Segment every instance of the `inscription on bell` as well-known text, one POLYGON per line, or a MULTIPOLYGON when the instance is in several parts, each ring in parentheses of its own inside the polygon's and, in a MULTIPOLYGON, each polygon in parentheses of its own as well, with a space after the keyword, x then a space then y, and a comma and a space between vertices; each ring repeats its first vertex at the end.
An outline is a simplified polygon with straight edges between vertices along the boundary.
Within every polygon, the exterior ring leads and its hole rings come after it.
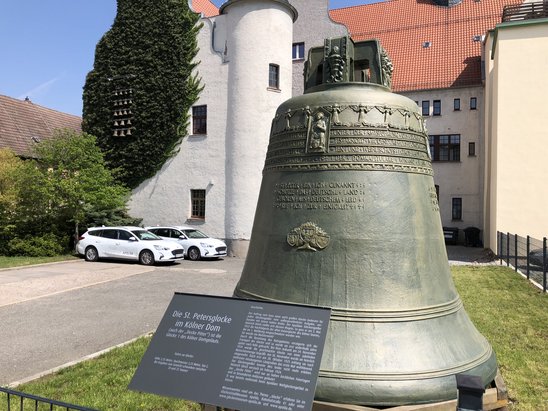
POLYGON ((301 209, 314 210, 356 210, 365 209, 366 197, 366 184, 355 182, 303 182, 299 183, 281 183, 275 184, 274 194, 274 208, 278 209, 297 210, 301 209))

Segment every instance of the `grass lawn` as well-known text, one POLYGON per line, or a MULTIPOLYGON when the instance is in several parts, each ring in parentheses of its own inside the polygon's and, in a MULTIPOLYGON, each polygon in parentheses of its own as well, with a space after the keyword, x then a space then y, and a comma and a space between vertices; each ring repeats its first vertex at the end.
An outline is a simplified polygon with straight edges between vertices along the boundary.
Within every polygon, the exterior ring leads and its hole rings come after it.
MULTIPOLYGON (((468 313, 479 330, 490 342, 496 352, 502 375, 508 387, 512 411, 539 411, 548 410, 548 351, 547 347, 548 333, 548 297, 509 268, 497 266, 458 266, 452 268, 455 282, 468 313)), ((96 359, 84 362, 54 374, 15 388, 24 392, 102 410, 198 410, 198 405, 190 402, 128 391, 127 386, 149 342, 149 338, 143 338, 133 343, 109 352, 96 359)))
POLYGON ((75 260, 79 258, 73 255, 61 255, 63 256, 45 257, 10 257, 0 256, 0 269, 5 268, 11 268, 15 267, 46 263, 56 262, 68 260, 75 260))
POLYGON ((510 268, 498 266, 456 266, 452 268, 454 280, 467 312, 479 331, 488 339, 497 355, 500 370, 508 389, 513 410, 526 411, 548 411, 548 295, 543 295, 542 291, 535 287, 510 268))

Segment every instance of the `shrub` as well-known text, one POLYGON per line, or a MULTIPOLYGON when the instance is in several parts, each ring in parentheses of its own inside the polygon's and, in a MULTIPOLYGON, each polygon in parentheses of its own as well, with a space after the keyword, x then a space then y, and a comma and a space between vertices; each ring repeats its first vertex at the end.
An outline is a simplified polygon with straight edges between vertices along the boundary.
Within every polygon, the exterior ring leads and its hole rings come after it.
POLYGON ((56 236, 52 234, 46 234, 42 236, 27 236, 23 238, 18 238, 18 237, 11 239, 8 243, 8 251, 9 255, 14 256, 43 257, 49 257, 58 255, 63 253, 64 247, 61 245, 62 241, 56 236))

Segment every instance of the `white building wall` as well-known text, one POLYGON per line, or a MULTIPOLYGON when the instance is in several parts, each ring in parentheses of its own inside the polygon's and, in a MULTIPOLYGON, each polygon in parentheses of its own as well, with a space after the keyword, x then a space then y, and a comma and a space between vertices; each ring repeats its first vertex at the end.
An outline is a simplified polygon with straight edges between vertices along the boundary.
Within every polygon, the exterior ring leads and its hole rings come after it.
POLYGON ((210 235, 227 240, 231 255, 245 255, 252 226, 269 138, 270 125, 278 105, 291 97, 292 80, 291 50, 294 9, 277 1, 261 0, 234 0, 222 10, 221 16, 201 19, 204 24, 198 35, 199 52, 197 58, 200 62, 197 70, 204 88, 195 105, 207 105, 207 135, 192 135, 192 123, 189 128, 189 136, 181 142, 180 152, 153 178, 146 181, 133 191, 129 207, 131 215, 143 217, 143 225, 168 225, 188 224, 196 226, 210 235), (191 219, 191 189, 202 189, 206 191, 206 219, 191 219), (280 66, 280 85, 278 90, 268 89, 269 67, 271 63, 280 66))
POLYGON ((496 92, 493 81, 494 67, 493 61, 491 58, 493 31, 489 31, 486 35, 484 42, 482 53, 482 62, 485 72, 484 107, 484 159, 483 163, 484 171, 484 184, 483 205, 484 231, 483 235, 484 247, 497 251, 496 236, 496 223, 495 219, 496 211, 496 181, 493 177, 497 171, 496 148, 496 140, 493 139, 493 124, 496 120, 497 113, 494 109, 494 96, 496 92))
POLYGON ((189 131, 190 135, 182 141, 179 153, 165 165, 155 177, 144 182, 133 191, 129 206, 131 215, 142 217, 144 225, 169 225, 192 224, 212 236, 225 238, 224 224, 225 220, 225 140, 227 117, 227 80, 228 66, 223 64, 222 56, 212 48, 212 39, 216 38, 218 46, 224 44, 223 22, 224 16, 220 16, 213 19, 203 19, 204 25, 198 37, 199 54, 197 59, 201 61, 198 67, 198 73, 202 78, 204 88, 196 105, 207 105, 208 119, 206 135, 192 135, 192 123, 189 131), (206 220, 190 220, 191 204, 190 189, 206 189, 206 220), (213 32, 215 20, 220 20, 216 23, 215 38, 213 32))
POLYGON ((236 255, 245 254, 251 234, 269 138, 271 123, 277 108, 281 103, 291 97, 291 48, 293 19, 297 17, 293 8, 278 2, 241 0, 230 3, 221 12, 226 13, 227 25, 227 57, 229 62, 228 81, 229 85, 227 97, 228 117, 226 132, 226 207, 225 231, 232 253, 236 255), (279 66, 279 88, 269 87, 269 68, 271 64, 279 66))
POLYGON ((546 167, 548 155, 548 146, 546 142, 546 128, 543 121, 546 109, 545 99, 548 94, 548 82, 545 75, 548 70, 548 19, 538 19, 497 25, 496 34, 487 38, 493 42, 489 47, 494 49, 494 60, 489 63, 492 67, 487 78, 488 89, 492 89, 491 96, 492 111, 495 115, 487 119, 490 123, 490 154, 493 161, 489 162, 490 170, 490 181, 491 201, 488 213, 491 223, 490 230, 491 248, 496 250, 496 231, 508 232, 524 236, 529 235, 539 240, 548 235, 548 221, 546 217, 546 204, 548 200, 548 186, 546 182, 546 167), (521 62, 518 73, 516 75, 516 62, 521 62))
POLYGON ((425 117, 428 135, 441 135, 460 134, 460 161, 433 161, 434 183, 439 186, 439 201, 441 220, 444 227, 459 227, 459 241, 464 241, 464 229, 471 226, 482 229, 483 223, 482 201, 483 197, 483 117, 482 113, 483 95, 483 87, 474 87, 430 90, 401 93, 418 103, 419 111, 422 111, 422 101, 429 101, 430 109, 430 115, 425 117), (452 198, 462 198, 462 220, 452 220, 452 198), (433 116, 433 100, 441 100, 441 115, 433 116), (472 96, 476 98, 477 106, 475 110, 470 109, 470 100, 472 96), (475 155, 469 155, 469 143, 475 143, 475 155), (454 110, 454 102, 456 98, 460 99, 460 110, 454 110))

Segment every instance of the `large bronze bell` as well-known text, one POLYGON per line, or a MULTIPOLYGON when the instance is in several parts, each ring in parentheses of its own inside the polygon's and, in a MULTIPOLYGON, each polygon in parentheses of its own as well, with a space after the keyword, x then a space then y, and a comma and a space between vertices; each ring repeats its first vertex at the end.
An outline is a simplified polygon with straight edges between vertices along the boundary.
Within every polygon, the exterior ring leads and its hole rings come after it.
POLYGON ((391 61, 376 40, 354 43, 348 38, 326 39, 325 46, 311 49, 305 70, 305 94, 288 100, 279 107, 273 122, 258 204, 248 254, 240 280, 234 292, 236 297, 332 307, 332 314, 316 391, 316 399, 330 402, 384 406, 436 402, 457 398, 455 374, 464 373, 481 376, 486 386, 494 379, 497 368, 495 355, 490 345, 469 320, 451 278, 443 236, 425 126, 416 104, 408 98, 390 92, 391 61))

